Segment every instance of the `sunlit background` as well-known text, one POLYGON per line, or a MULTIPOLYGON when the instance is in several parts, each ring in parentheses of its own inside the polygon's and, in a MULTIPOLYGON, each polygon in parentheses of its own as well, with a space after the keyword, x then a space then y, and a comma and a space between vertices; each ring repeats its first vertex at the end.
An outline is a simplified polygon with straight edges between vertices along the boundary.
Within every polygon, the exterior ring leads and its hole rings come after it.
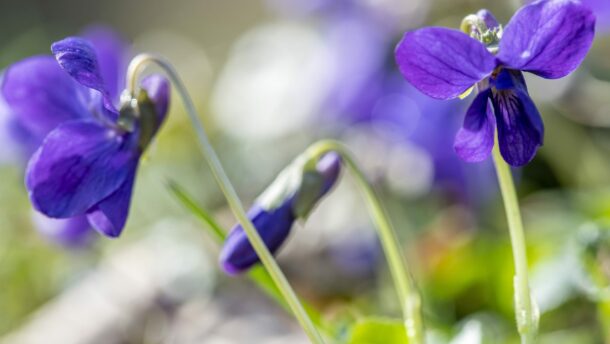
MULTIPOLYGON (((412 0, 346 0, 66 1, 1 1, 0 6, 0 69, 33 54, 50 54, 49 44, 98 23, 110 26, 133 44, 133 52, 158 52, 171 60, 183 77, 222 161, 242 199, 248 206, 282 168, 311 143, 320 138, 335 138, 347 143, 384 199, 424 297, 425 317, 431 343, 481 343, 517 343, 513 304, 513 265, 507 227, 491 161, 472 165, 461 162, 453 152, 453 140, 470 100, 437 101, 427 98, 404 82, 393 61, 393 48, 405 31, 427 25, 458 27, 463 17, 485 6, 505 24, 520 5, 520 1, 412 0)), ((229 229, 235 222, 196 147, 194 136, 180 100, 174 93, 169 118, 141 164, 127 228, 119 239, 110 240, 94 233, 85 246, 70 249, 53 240, 52 233, 39 231, 23 182, 23 164, 0 127, 0 280, 0 343, 21 343, 307 343, 307 339, 293 318, 254 287, 246 277, 226 277, 217 265, 219 247, 167 189, 171 180, 186 188, 229 229)), ((549 81, 528 76, 529 89, 546 123, 545 144, 531 164, 515 171, 526 228, 532 289, 541 311, 540 343, 610 343, 610 38, 600 24, 593 49, 581 68, 565 79, 549 81)), ((340 184, 305 223, 298 224, 277 258, 300 295, 316 307, 337 330, 366 315, 398 317, 400 313, 382 252, 364 205, 350 177, 344 174, 340 184)))

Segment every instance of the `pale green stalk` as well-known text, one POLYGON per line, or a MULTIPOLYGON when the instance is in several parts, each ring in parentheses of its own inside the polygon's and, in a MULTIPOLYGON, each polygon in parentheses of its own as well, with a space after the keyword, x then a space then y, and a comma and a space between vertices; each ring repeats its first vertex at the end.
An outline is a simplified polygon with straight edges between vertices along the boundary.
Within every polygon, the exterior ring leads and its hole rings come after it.
POLYGON ((364 199, 376 228, 385 254, 400 303, 408 339, 410 344, 421 344, 425 341, 421 311, 421 299, 408 269, 392 225, 378 197, 361 169, 345 146, 339 142, 331 140, 323 140, 312 145, 305 153, 308 157, 317 158, 330 151, 335 152, 341 156, 344 162, 353 174, 357 183, 363 194, 364 199))
POLYGON ((501 155, 498 146, 497 141, 493 149, 493 158, 496 169, 508 224, 513 254, 515 268, 514 287, 514 297, 516 318, 518 330, 521 336, 521 340, 523 344, 534 343, 538 328, 539 313, 536 305, 531 296, 530 291, 528 277, 528 268, 525 239, 523 225, 516 192, 510 168, 501 155))
POLYGON ((311 320, 294 291, 248 217, 213 148, 210 144, 201 122, 198 117, 195 106, 190 97, 185 86, 173 66, 167 61, 161 57, 149 54, 140 54, 131 61, 127 74, 127 89, 132 97, 135 97, 136 83, 140 71, 148 64, 156 64, 166 72, 183 101, 187 113, 195 130, 201 153, 209 165, 216 180, 232 211, 243 228, 249 240, 262 263, 269 273, 288 304, 293 313, 312 343, 319 344, 325 343, 311 320))

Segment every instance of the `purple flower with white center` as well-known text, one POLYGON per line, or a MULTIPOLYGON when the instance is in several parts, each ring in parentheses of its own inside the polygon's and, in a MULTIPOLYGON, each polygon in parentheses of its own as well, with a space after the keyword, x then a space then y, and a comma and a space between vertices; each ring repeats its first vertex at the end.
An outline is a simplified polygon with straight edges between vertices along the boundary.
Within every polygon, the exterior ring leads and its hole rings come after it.
POLYGON ((52 51, 55 57, 39 56, 28 58, 12 65, 6 71, 2 86, 2 95, 11 111, 15 114, 21 127, 34 138, 32 147, 43 142, 30 159, 26 173, 26 184, 31 201, 37 210, 52 218, 65 219, 85 217, 91 226, 106 236, 115 237, 121 233, 127 218, 132 188, 140 156, 163 122, 168 107, 169 85, 166 79, 158 75, 152 75, 142 80, 141 87, 146 99, 141 99, 144 105, 149 104, 150 111, 144 112, 128 126, 123 125, 125 118, 123 109, 118 112, 119 94, 124 81, 126 61, 126 51, 120 41, 111 39, 107 32, 96 30, 85 36, 90 39, 70 37, 53 44, 52 51))
POLYGON ((522 72, 528 72, 550 79, 561 78, 575 70, 585 58, 594 37, 595 17, 588 7, 575 0, 544 0, 522 7, 503 29, 488 11, 480 11, 469 27, 471 35, 455 30, 437 27, 426 28, 407 33, 396 48, 395 57, 403 76, 421 92, 438 99, 451 99, 462 95, 474 86, 480 91, 467 111, 463 126, 455 138, 455 150, 462 159, 471 162, 478 162, 486 159, 493 149, 496 126, 500 151, 507 163, 513 166, 522 166, 529 162, 543 142, 544 129, 541 117, 529 95, 522 72))
MULTIPOLYGON (((321 198, 328 193, 338 179, 341 166, 341 159, 338 154, 331 152, 321 157, 312 168, 304 167, 303 159, 298 159, 285 169, 271 185, 255 202, 247 214, 270 252, 275 253, 287 238, 295 220, 301 218, 306 218, 321 198)), ((230 232, 221 251, 220 258, 221 265, 227 273, 234 275, 245 271, 260 261, 250 242, 242 226, 238 224, 230 232)))

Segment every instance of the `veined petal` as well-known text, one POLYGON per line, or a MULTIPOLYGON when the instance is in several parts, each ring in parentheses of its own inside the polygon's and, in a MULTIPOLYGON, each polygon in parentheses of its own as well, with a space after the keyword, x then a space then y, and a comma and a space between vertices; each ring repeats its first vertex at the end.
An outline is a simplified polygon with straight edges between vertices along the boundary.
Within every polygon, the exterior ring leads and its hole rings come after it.
POLYGON ((109 90, 102 76, 95 49, 89 41, 78 37, 69 37, 52 44, 51 49, 57 61, 62 68, 79 83, 100 93, 104 109, 108 111, 107 115, 114 120, 118 112, 111 98, 109 90))
POLYGON ((513 17, 506 27, 499 45, 498 59, 505 65, 511 68, 531 72, 543 77, 552 79, 564 77, 577 68, 584 59, 593 41, 595 28, 595 17, 590 8, 575 0, 541 0, 521 8, 513 17))
POLYGON ((100 74, 111 99, 115 100, 119 98, 121 90, 125 87, 125 76, 129 55, 128 44, 116 32, 109 28, 104 26, 93 26, 88 28, 84 31, 82 36, 90 42, 96 52, 100 74))
POLYGON ((60 124, 70 120, 91 118, 91 114, 87 108, 84 99, 87 90, 77 83, 65 73, 51 56, 36 56, 25 59, 10 66, 5 72, 2 83, 2 95, 10 113, 17 123, 40 143, 46 135, 60 124))
POLYGON ((522 166, 532 160, 539 146, 543 144, 544 129, 541 117, 535 105, 528 94, 521 72, 503 70, 498 77, 500 89, 494 88, 492 94, 492 99, 498 130, 498 138, 500 151, 506 162, 513 166, 522 166), (511 81, 514 86, 509 87, 511 81))
POLYGON ((139 158, 139 153, 131 135, 122 135, 93 121, 72 121, 61 125, 50 133, 29 162, 26 173, 26 185, 31 200, 35 208, 50 217, 63 218, 83 214, 95 205, 116 191, 130 175, 133 161, 139 158))
POLYGON ((395 53, 396 61, 403 76, 420 91, 434 98, 445 99, 455 98, 466 91, 477 82, 488 76, 496 66, 495 58, 480 42, 457 30, 435 27, 431 27, 406 33, 402 40, 398 44, 395 53))
MULTIPOLYGON (((248 211, 248 215, 270 252, 275 253, 287 237, 295 219, 292 209, 291 201, 287 200, 282 206, 271 211, 267 211, 256 205, 248 211)), ((229 274, 237 274, 248 269, 259 261, 259 259, 248 239, 246 234, 241 225, 236 225, 230 233, 224 245, 220 254, 220 261, 225 271, 229 274)))
MULTIPOLYGON (((130 204, 137 166, 130 166, 131 172, 120 187, 112 194, 93 207, 86 215, 93 228, 102 234, 109 237, 118 237, 121 233, 126 223, 129 212, 130 204)), ((134 165, 137 165, 137 161, 134 161, 134 165)))
POLYGON ((462 128, 457 133, 454 144, 455 151, 462 160, 469 162, 479 162, 488 158, 492 150, 494 144, 495 124, 495 119, 489 103, 489 99, 492 91, 488 89, 478 94, 469 108, 466 114, 462 128))

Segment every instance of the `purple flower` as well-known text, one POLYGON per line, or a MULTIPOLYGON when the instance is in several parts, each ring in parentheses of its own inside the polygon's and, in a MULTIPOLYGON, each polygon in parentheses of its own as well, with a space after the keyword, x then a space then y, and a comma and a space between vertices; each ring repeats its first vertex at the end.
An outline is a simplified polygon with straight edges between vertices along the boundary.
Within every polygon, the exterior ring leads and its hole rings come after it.
MULTIPOLYGON (((278 176, 276 180, 255 202, 247 215, 254 225, 269 250, 274 253, 278 250, 289 234, 294 221, 299 218, 306 218, 316 204, 332 187, 338 178, 340 172, 341 158, 335 153, 326 153, 317 163, 313 172, 303 167, 302 160, 298 159, 278 176)), ((259 258, 250 243, 242 226, 238 224, 231 231, 227 238, 220 255, 220 262, 227 274, 237 274, 245 271, 258 262, 259 258)))
POLYGON ((29 162, 26 172, 26 184, 31 201, 36 209, 49 217, 62 219, 86 217, 91 226, 103 234, 114 238, 120 234, 127 218, 132 188, 140 156, 162 123, 167 110, 169 91, 169 85, 165 78, 153 74, 142 81, 141 85, 149 99, 142 99, 143 103, 153 103, 152 116, 142 112, 131 128, 126 128, 118 122, 124 111, 118 112, 119 94, 123 86, 127 54, 123 45, 106 31, 94 29, 85 36, 89 38, 70 37, 53 44, 52 49, 55 58, 48 56, 35 56, 16 63, 6 70, 2 86, 2 95, 26 136, 31 148, 36 150, 29 162))
POLYGON ((544 129, 541 117, 529 95, 522 72, 530 72, 545 78, 552 79, 564 77, 576 69, 586 56, 594 36, 595 17, 589 8, 577 1, 569 0, 550 0, 536 2, 521 8, 503 30, 488 11, 479 12, 477 23, 473 23, 471 37, 457 30, 435 27, 426 28, 407 33, 396 48, 395 57, 403 76, 421 92, 438 99, 451 99, 460 96, 474 86, 480 91, 467 111, 463 126, 457 135, 454 143, 456 151, 461 158, 470 162, 482 161, 488 157, 494 144, 494 133, 497 127, 499 147, 503 157, 510 165, 521 166, 529 162, 543 142, 544 129))

